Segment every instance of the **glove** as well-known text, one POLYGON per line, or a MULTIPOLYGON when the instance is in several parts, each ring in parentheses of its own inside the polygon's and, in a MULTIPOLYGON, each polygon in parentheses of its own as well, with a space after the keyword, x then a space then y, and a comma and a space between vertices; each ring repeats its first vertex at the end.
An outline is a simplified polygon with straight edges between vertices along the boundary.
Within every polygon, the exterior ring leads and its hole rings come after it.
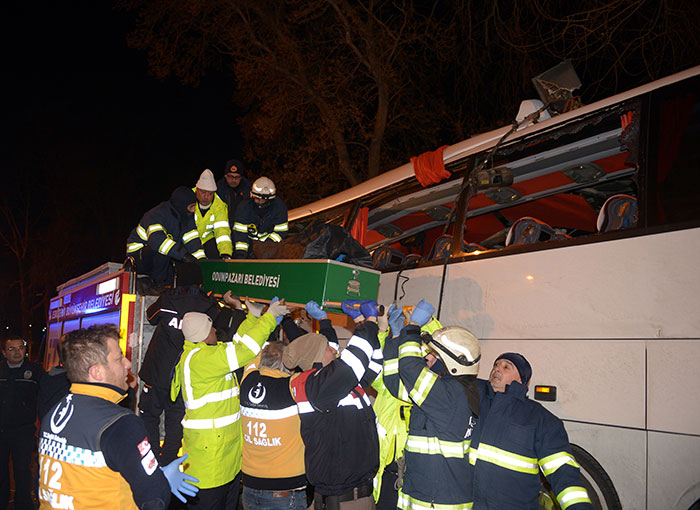
POLYGON ((169 484, 171 492, 180 500, 184 503, 188 503, 184 495, 194 497, 197 493, 199 488, 191 484, 200 482, 197 478, 179 471, 179 465, 189 456, 186 454, 176 459, 161 469, 169 484))
POLYGON ((377 321, 378 328, 380 332, 386 332, 389 328, 388 316, 388 312, 378 316, 377 321))
POLYGON ((327 313, 321 309, 321 307, 314 301, 309 301, 305 306, 306 311, 311 318, 318 320, 327 319, 327 313))
POLYGON ((349 316, 356 322, 357 322, 363 319, 362 313, 357 305, 361 305, 362 301, 358 300, 350 299, 342 302, 341 306, 342 310, 345 314, 349 316))
POLYGON ((341 262, 346 260, 348 254, 342 253, 334 260, 338 261, 342 261, 341 262))
POLYGON ((366 318, 364 319, 369 319, 372 317, 377 318, 378 314, 378 305, 376 301, 368 300, 364 300, 360 305, 360 310, 361 314, 366 318))
POLYGON ((401 330, 404 326, 405 318, 402 308, 397 308, 395 304, 392 304, 388 311, 388 320, 393 336, 398 336, 401 330))
POLYGON ((430 321, 435 311, 434 306, 427 302, 422 299, 416 306, 411 314, 410 321, 416 323, 422 327, 430 321))
POLYGON ((289 311, 287 306, 284 302, 284 299, 280 300, 278 297, 274 297, 271 301, 267 311, 269 313, 274 317, 278 325, 281 323, 284 317, 289 311))
POLYGON ((197 261, 196 257, 189 253, 187 253, 183 256, 182 261, 182 262, 187 263, 196 263, 197 261))
POLYGON ((230 260, 232 258, 231 255, 227 254, 222 254, 221 257, 222 260, 230 260))

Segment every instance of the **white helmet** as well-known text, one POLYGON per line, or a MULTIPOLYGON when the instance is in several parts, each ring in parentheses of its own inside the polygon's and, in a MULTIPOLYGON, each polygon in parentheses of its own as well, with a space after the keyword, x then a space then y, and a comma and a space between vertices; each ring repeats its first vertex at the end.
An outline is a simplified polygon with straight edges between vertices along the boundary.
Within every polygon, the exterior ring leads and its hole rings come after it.
POLYGON ((273 200, 276 195, 276 188, 274 182, 270 179, 263 176, 255 180, 252 186, 251 193, 251 197, 255 198, 259 198, 267 200, 273 200))
POLYGON ((464 375, 475 375, 478 373, 479 363, 481 357, 479 340, 467 329, 457 326, 448 326, 435 331, 432 335, 425 335, 425 339, 429 349, 439 355, 449 374, 453 376, 464 375))

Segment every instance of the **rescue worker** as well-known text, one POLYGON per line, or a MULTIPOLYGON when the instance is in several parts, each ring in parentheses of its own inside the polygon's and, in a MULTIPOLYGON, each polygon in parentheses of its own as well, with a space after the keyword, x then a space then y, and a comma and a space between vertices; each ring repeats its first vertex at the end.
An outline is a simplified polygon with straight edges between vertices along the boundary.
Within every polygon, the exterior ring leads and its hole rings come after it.
POLYGON ((228 207, 216 192, 217 186, 213 174, 210 169, 205 169, 200 176, 193 191, 195 192, 197 203, 192 209, 195 215, 195 221, 201 243, 207 258, 214 259, 230 259, 233 251, 229 221, 228 207))
POLYGON ((4 340, 2 352, 5 359, 0 362, 0 509, 6 509, 9 501, 10 489, 9 463, 11 457, 15 486, 14 509, 19 510, 34 509, 31 492, 32 478, 30 465, 32 454, 36 449, 37 396, 40 384, 44 380, 45 372, 40 366, 26 359, 27 342, 21 337, 12 336, 4 340))
POLYGON ((215 320, 219 311, 218 300, 201 289, 202 277, 198 264, 183 264, 178 267, 177 276, 177 287, 165 291, 146 311, 147 320, 155 329, 149 343, 138 375, 144 383, 138 403, 139 413, 144 422, 152 448, 161 465, 168 464, 177 457, 177 453, 181 446, 183 430, 181 422, 185 413, 184 404, 180 395, 174 402, 170 397, 171 376, 183 349, 184 339, 181 329, 184 316, 187 312, 200 312, 205 313, 215 320), (161 448, 160 441, 160 431, 161 415, 164 415, 164 440, 161 448))
POLYGON ((148 275, 158 286, 173 284, 173 262, 192 262, 205 256, 200 243, 193 214, 196 198, 192 191, 183 186, 175 189, 168 201, 162 203, 145 213, 136 228, 132 230, 127 240, 127 262, 133 266, 136 272, 148 275))
POLYGON ((281 243, 288 231, 288 220, 286 204, 276 195, 276 188, 274 182, 266 177, 260 177, 253 183, 249 199, 241 202, 236 211, 233 228, 235 244, 235 258, 276 258, 281 248, 281 243))
POLYGON ((189 462, 184 465, 184 471, 198 478, 199 496, 188 504, 189 509, 219 509, 236 510, 239 493, 241 461, 241 439, 239 385, 234 372, 254 359, 260 351, 262 345, 287 311, 285 303, 275 299, 264 314, 258 319, 249 314, 234 336, 232 342, 217 342, 216 333, 211 317, 201 312, 186 312, 182 322, 182 332, 185 339, 183 353, 176 367, 171 389, 171 397, 173 401, 182 390, 186 411, 183 421, 183 451, 190 455, 189 462))
POLYGON ((540 404, 527 398, 527 388, 532 372, 530 364, 521 354, 509 352, 500 355, 495 362, 488 381, 479 380, 481 397, 479 421, 474 432, 469 456, 473 469, 473 510, 493 510, 505 508, 539 509, 538 496, 541 487, 540 470, 546 477, 562 510, 592 510, 591 502, 582 483, 579 466, 571 453, 568 437, 562 422, 540 404))
POLYGON ((265 346, 257 360, 246 367, 241 384, 241 422, 243 431, 242 464, 242 481, 244 485, 242 500, 246 510, 264 510, 272 508, 295 510, 307 510, 304 458, 304 445, 301 437, 298 410, 289 388, 290 371, 284 366, 282 359, 285 346, 282 342, 272 342, 265 346))
POLYGON ((69 332, 61 345, 63 362, 72 385, 71 390, 41 421, 39 456, 40 505, 42 510, 62 508, 80 510, 94 508, 146 509, 167 509, 171 492, 183 501, 198 491, 192 483, 197 479, 179 472, 179 465, 186 457, 175 460, 167 466, 160 468, 149 443, 143 423, 133 412, 117 405, 127 392, 130 361, 124 357, 119 346, 119 329, 113 325, 100 325, 69 332))
POLYGON ((336 510, 349 507, 355 510, 373 509, 372 479, 378 468, 378 445, 375 417, 369 399, 360 383, 364 379, 374 352, 378 350, 376 303, 368 303, 355 313, 357 318, 362 314, 367 320, 360 323, 338 359, 336 350, 329 345, 329 341, 338 342, 335 332, 328 318, 320 321, 321 334, 309 333, 297 338, 285 349, 283 360, 286 367, 291 370, 299 367, 303 372, 292 376, 290 387, 299 410, 302 437, 305 445, 305 464, 308 481, 315 487, 314 506, 316 510, 336 510))
POLYGON ((408 437, 405 448, 406 470, 402 487, 399 491, 397 507, 403 510, 437 508, 444 510, 462 510, 471 507, 471 471, 468 460, 470 440, 478 410, 478 393, 476 378, 480 356, 480 346, 476 337, 467 330, 457 326, 444 327, 422 337, 420 328, 431 321, 435 308, 421 299, 412 312, 408 326, 404 326, 404 313, 393 305, 389 311, 389 321, 394 338, 386 340, 384 383, 397 398, 401 397, 399 381, 403 384, 413 405, 410 416, 408 437), (430 353, 423 358, 420 342, 425 342, 430 353), (394 372, 395 360, 398 360, 398 370, 394 372))
POLYGON ((246 167, 244 163, 233 158, 226 163, 223 177, 217 181, 217 194, 227 206, 228 210, 229 225, 233 226, 235 222, 235 215, 238 205, 250 196, 251 184, 246 175, 246 167))

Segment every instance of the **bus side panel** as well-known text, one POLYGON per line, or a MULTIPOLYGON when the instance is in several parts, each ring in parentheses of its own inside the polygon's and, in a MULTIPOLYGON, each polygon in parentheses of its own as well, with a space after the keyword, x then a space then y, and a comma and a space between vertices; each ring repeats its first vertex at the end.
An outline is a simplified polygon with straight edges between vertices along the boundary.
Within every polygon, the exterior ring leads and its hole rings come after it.
MULTIPOLYGON (((700 271, 693 271, 700 248, 700 228, 505 256, 450 264, 439 318, 445 324, 461 324, 482 338, 694 338, 700 329, 700 315, 696 312, 700 301, 700 271)), ((425 287, 410 281, 404 286, 411 291, 403 299, 411 304, 422 296, 429 300, 440 286, 427 281, 425 287)), ((423 280, 419 269, 409 273, 412 279, 423 280)))
MULTIPOLYGON (((646 435, 645 431, 595 425, 586 423, 564 422, 571 443, 581 447, 594 457, 607 473, 612 481, 618 494, 623 509, 645 509, 646 443, 646 435)), ((651 506, 647 508, 668 508, 663 505, 659 506, 651 506)))
POLYGON ((677 510, 687 510, 695 502, 700 499, 700 437, 686 436, 655 432, 649 432, 648 445, 649 454, 648 483, 648 509, 666 508, 677 510))
POLYGON ((439 303, 443 265, 424 268, 408 270, 401 272, 401 277, 398 277, 398 272, 381 274, 379 287, 378 302, 387 306, 394 302, 394 294, 396 289, 396 300, 400 305, 414 306, 420 299, 424 299, 437 307, 439 303), (398 278, 398 287, 395 286, 398 278), (405 292, 405 298, 401 298, 405 292))

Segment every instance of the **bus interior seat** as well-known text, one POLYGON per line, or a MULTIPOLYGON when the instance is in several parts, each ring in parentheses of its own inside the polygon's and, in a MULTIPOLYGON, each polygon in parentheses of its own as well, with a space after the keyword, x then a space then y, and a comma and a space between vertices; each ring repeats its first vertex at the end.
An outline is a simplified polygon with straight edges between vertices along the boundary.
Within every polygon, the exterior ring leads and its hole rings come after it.
POLYGON ((558 238, 563 238, 567 234, 559 234, 559 237, 553 228, 546 223, 531 217, 522 217, 514 222, 509 229, 506 239, 505 246, 528 244, 532 244, 558 238))
MULTIPOLYGON (((434 243, 427 260, 437 260, 449 257, 451 251, 452 235, 446 234, 438 237, 434 243)), ((462 242, 462 252, 467 253, 471 253, 477 251, 485 251, 484 247, 475 243, 470 243, 462 242)))
POLYGON ((597 220, 597 226, 598 232, 605 232, 624 229, 635 226, 638 219, 637 199, 631 195, 623 194, 616 194, 607 199, 601 208, 597 220))
POLYGON ((405 260, 405 256, 401 251, 394 249, 389 246, 379 246, 372 252, 373 265, 375 269, 384 269, 399 266, 403 264, 405 260))
POLYGON ((421 261, 423 257, 419 254, 413 253, 406 255, 404 263, 407 265, 415 265, 421 261))

